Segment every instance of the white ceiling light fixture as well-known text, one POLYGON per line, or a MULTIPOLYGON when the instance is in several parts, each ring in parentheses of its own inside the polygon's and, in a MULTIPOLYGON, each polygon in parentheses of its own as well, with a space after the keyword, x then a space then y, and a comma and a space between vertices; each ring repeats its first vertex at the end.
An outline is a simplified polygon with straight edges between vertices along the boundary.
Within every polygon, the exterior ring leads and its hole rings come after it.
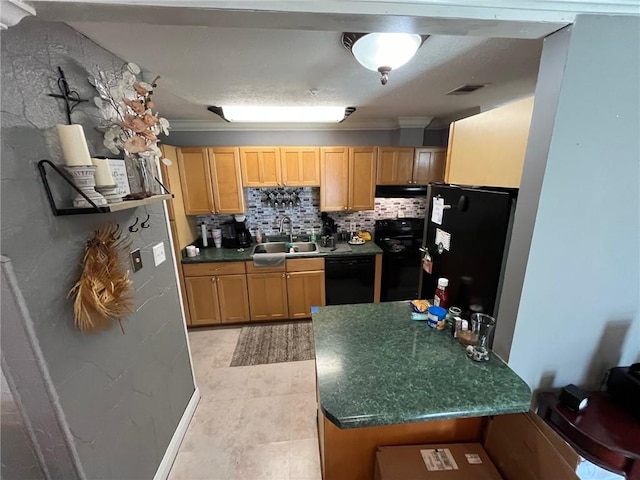
POLYGON ((342 43, 353 55, 359 63, 369 70, 378 71, 381 75, 382 86, 387 84, 389 72, 402 66, 412 59, 421 45, 428 36, 422 36, 418 34, 400 33, 355 33, 347 32, 342 34, 342 43))
POLYGON ((353 107, 329 106, 226 106, 220 107, 212 106, 207 109, 218 115, 224 120, 228 122, 267 123, 338 123, 343 121, 357 109, 353 107))

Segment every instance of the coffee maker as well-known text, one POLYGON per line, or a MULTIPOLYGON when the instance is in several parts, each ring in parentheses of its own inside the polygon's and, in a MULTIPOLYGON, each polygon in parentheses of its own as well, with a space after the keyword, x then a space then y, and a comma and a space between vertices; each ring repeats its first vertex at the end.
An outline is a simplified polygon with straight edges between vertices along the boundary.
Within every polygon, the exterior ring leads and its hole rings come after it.
POLYGON ((221 225, 222 233, 222 246, 225 248, 243 248, 248 247, 252 244, 251 234, 245 223, 246 215, 234 215, 234 220, 226 222, 221 225))

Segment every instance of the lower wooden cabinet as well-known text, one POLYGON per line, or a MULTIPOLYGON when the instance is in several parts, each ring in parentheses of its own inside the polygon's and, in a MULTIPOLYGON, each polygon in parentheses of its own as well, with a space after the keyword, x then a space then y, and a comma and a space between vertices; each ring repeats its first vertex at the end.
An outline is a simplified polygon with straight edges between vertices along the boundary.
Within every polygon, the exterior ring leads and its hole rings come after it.
POLYGON ((325 284, 325 275, 323 270, 321 271, 312 271, 287 273, 287 286, 288 298, 289 318, 293 319, 306 318, 311 318, 311 307, 316 306, 324 306, 326 301, 325 284))
POLYGON ((247 275, 248 288, 251 318, 252 321, 270 320, 279 320, 289 318, 289 313, 287 297, 287 281, 285 273, 251 273, 247 275))
POLYGON ((250 321, 267 321, 310 318, 312 306, 324 306, 326 302, 324 264, 324 257, 287 259, 286 266, 272 267, 255 267, 252 261, 244 262, 205 263, 183 265, 186 294, 192 326, 211 325, 230 323, 245 323, 250 321))
POLYGON ((245 322, 250 320, 249 302, 246 275, 228 275, 215 277, 217 281, 218 294, 220 309, 220 319, 221 323, 230 323, 245 322))
POLYGON ((216 281, 216 277, 186 277, 184 278, 190 315, 191 325, 203 325, 220 323, 220 317, 218 287, 216 281))
POLYGON ((191 322, 191 326, 246 322, 250 320, 247 280, 244 262, 231 262, 227 263, 204 263, 183 265, 184 278, 191 322))

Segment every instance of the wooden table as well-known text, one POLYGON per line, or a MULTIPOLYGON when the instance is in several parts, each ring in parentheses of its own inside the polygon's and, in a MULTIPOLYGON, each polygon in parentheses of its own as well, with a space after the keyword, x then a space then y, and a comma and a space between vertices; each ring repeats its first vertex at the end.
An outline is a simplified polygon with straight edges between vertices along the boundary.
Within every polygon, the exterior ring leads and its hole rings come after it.
POLYGON ((538 414, 575 449, 578 453, 591 462, 613 472, 624 475, 630 480, 640 480, 640 422, 613 402, 606 392, 594 392, 590 394, 588 406, 580 412, 573 412, 559 402, 557 394, 550 392, 538 393, 538 414))

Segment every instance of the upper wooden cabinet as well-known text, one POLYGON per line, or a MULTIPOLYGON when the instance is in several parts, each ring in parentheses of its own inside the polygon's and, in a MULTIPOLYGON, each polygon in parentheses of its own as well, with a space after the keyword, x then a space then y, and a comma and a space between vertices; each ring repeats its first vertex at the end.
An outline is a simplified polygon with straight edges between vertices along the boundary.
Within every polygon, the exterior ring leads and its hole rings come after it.
POLYGON ((240 147, 240 153, 242 177, 242 183, 244 187, 276 187, 281 186, 280 154, 279 147, 240 147))
POLYGON ((413 183, 414 149, 406 147, 378 147, 378 157, 377 176, 376 183, 379 185, 407 185, 413 183))
POLYGON ((375 187, 376 165, 376 147, 355 147, 349 149, 349 197, 348 210, 373 210, 375 207, 375 187))
POLYGON ((373 210, 375 201, 376 147, 330 147, 320 149, 321 169, 321 211, 358 210, 373 210))
POLYGON ((321 211, 339 211, 348 209, 349 193, 349 149, 346 147, 328 147, 320 149, 321 179, 320 198, 321 196, 321 211))
POLYGON ((242 186, 239 149, 230 147, 218 147, 208 149, 211 173, 213 184, 213 191, 215 202, 215 213, 222 214, 226 214, 245 213, 245 207, 244 194, 242 186))
POLYGON ((444 179, 444 175, 446 160, 446 149, 441 147, 424 147, 415 149, 414 161, 413 168, 412 183, 418 185, 426 185, 431 182, 442 182, 444 179))
POLYGON ((186 147, 179 148, 177 154, 184 205, 184 210, 187 215, 198 215, 215 213, 212 185, 207 149, 198 147, 186 147))
POLYGON ((446 182, 459 184, 507 187, 519 187, 522 173, 534 101, 532 96, 480 114, 451 123, 450 129, 445 178, 446 182))
POLYGON ((283 185, 288 186, 306 186, 315 187, 320 186, 320 148, 316 147, 280 147, 280 154, 282 181, 283 185))
POLYGON ((240 172, 240 157, 238 148, 228 147, 203 148, 197 147, 184 147, 178 149, 178 161, 184 206, 184 210, 187 215, 220 214, 245 213, 245 204, 240 172))

